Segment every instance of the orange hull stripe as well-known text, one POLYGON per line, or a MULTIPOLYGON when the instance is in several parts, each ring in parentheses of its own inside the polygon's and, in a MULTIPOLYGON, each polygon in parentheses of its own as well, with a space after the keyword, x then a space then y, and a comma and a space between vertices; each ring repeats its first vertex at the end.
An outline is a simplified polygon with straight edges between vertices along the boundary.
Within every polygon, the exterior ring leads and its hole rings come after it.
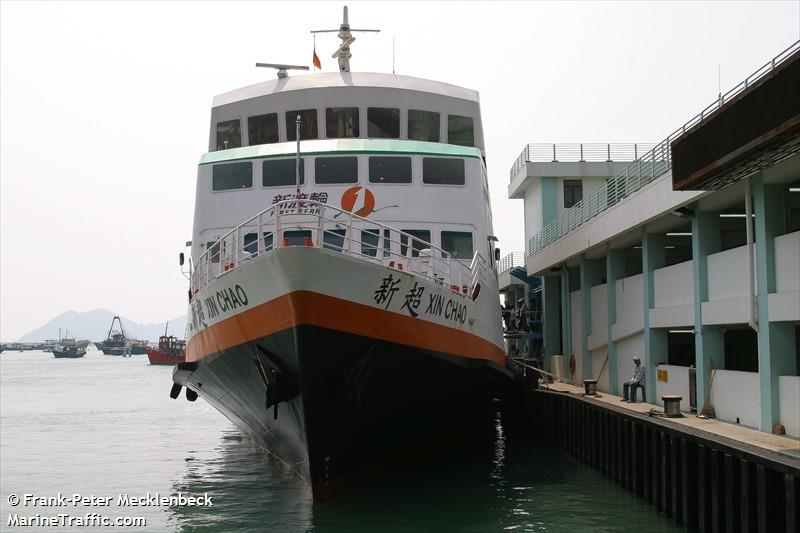
POLYGON ((187 361, 196 361, 211 354, 299 325, 311 325, 415 347, 469 358, 490 360, 500 365, 505 366, 505 354, 500 348, 476 335, 452 328, 329 296, 307 291, 296 291, 264 303, 202 330, 192 337, 187 348, 187 361))

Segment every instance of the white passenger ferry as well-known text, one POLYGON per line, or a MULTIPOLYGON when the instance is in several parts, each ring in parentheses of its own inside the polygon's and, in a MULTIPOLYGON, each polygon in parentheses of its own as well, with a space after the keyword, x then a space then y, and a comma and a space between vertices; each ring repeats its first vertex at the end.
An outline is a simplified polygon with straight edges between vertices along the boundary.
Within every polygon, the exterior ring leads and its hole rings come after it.
POLYGON ((175 368, 173 398, 186 386, 188 399, 204 398, 318 489, 326 488, 331 478, 348 470, 397 436, 425 438, 424 431, 467 423, 484 415, 512 377, 506 366, 495 270, 496 252, 492 226, 478 92, 444 83, 400 75, 349 72, 350 30, 346 20, 340 28, 339 72, 288 77, 282 70, 277 78, 217 96, 212 104, 209 150, 199 163, 192 244, 190 304, 186 362, 175 368))

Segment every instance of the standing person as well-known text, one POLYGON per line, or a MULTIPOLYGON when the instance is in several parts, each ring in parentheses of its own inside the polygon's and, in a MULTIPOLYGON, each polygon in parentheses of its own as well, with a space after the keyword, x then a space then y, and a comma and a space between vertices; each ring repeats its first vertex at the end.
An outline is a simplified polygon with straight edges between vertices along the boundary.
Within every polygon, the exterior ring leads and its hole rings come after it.
POLYGON ((635 365, 633 377, 630 381, 623 384, 623 397, 621 401, 629 401, 629 391, 630 393, 630 400, 635 399, 636 391, 636 387, 640 387, 644 392, 645 370, 641 363, 641 359, 637 356, 632 359, 635 365))

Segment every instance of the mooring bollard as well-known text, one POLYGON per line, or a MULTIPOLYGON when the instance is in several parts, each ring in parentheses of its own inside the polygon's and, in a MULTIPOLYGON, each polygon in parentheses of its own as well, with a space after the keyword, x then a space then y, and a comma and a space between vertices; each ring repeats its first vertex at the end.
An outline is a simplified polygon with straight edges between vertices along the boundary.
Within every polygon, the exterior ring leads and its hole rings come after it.
POLYGON ((664 412, 666 417, 674 418, 682 416, 680 410, 680 402, 682 401, 682 397, 677 395, 663 395, 662 398, 664 405, 664 412))
POLYGON ((587 396, 597 396, 597 379, 585 379, 583 381, 585 390, 584 394, 587 396))

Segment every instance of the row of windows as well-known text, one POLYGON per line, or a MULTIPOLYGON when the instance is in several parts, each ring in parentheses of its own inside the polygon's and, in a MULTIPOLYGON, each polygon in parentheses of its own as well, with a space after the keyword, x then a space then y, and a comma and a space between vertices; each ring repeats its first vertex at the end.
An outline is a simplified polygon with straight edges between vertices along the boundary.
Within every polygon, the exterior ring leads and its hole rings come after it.
MULTIPOLYGON (((315 184, 349 184, 358 182, 358 159, 354 156, 340 156, 338 157, 318 157, 314 158, 315 184)), ((368 162, 370 183, 381 184, 400 184, 412 182, 412 157, 378 156, 370 156, 368 162)), ((424 157, 422 161, 422 180, 425 184, 448 185, 465 185, 465 164, 464 159, 424 157)), ((212 190, 218 191, 253 187, 253 161, 215 164, 212 173, 212 190)), ((262 186, 266 187, 295 185, 297 179, 296 158, 266 160, 262 161, 262 186)), ((300 158, 300 182, 305 183, 305 158, 300 158)))
MULTIPOLYGON (((341 107, 325 109, 325 137, 330 139, 337 138, 357 138, 361 136, 358 107, 341 107)), ((367 111, 367 138, 400 138, 400 110, 396 108, 377 108, 369 107, 367 111)), ((432 142, 440 142, 440 114, 436 112, 417 110, 408 110, 408 139, 432 142)), ((252 146, 279 142, 278 113, 271 113, 247 118, 248 145, 252 146)), ((297 141, 297 132, 296 119, 300 116, 300 140, 319 139, 317 116, 317 109, 290 110, 285 113, 285 120, 287 141, 297 141)), ((472 117, 447 115, 447 143, 465 146, 474 146, 474 130, 472 117)), ((216 150, 242 147, 241 125, 239 119, 217 122, 216 139, 216 150)))
MULTIPOLYGON (((441 231, 441 248, 450 254, 453 258, 468 260, 473 257, 473 249, 472 236, 471 232, 447 231, 441 231)), ((376 228, 360 230, 360 241, 361 253, 366 256, 377 257, 379 244, 380 230, 376 228)), ((413 239, 411 243, 411 251, 412 257, 418 257, 421 250, 427 246, 423 243, 431 242, 431 230, 407 229, 402 231, 409 234, 413 239)), ((344 246, 345 229, 325 230, 323 238, 323 247, 327 249, 342 250, 344 246)), ((306 242, 312 238, 311 230, 288 230, 283 232, 283 238, 285 243, 290 246, 304 246, 306 242)), ((257 233, 249 233, 244 236, 244 251, 254 255, 258 253, 257 233)), ((390 233, 389 229, 384 229, 384 237, 382 257, 389 257, 391 248, 390 233)), ((219 252, 218 245, 212 241, 205 246, 211 250, 211 263, 219 263, 219 252)), ((263 232, 264 250, 271 250, 274 244, 273 232, 263 232)), ((408 237, 400 234, 400 255, 405 256, 408 250, 408 237)))

